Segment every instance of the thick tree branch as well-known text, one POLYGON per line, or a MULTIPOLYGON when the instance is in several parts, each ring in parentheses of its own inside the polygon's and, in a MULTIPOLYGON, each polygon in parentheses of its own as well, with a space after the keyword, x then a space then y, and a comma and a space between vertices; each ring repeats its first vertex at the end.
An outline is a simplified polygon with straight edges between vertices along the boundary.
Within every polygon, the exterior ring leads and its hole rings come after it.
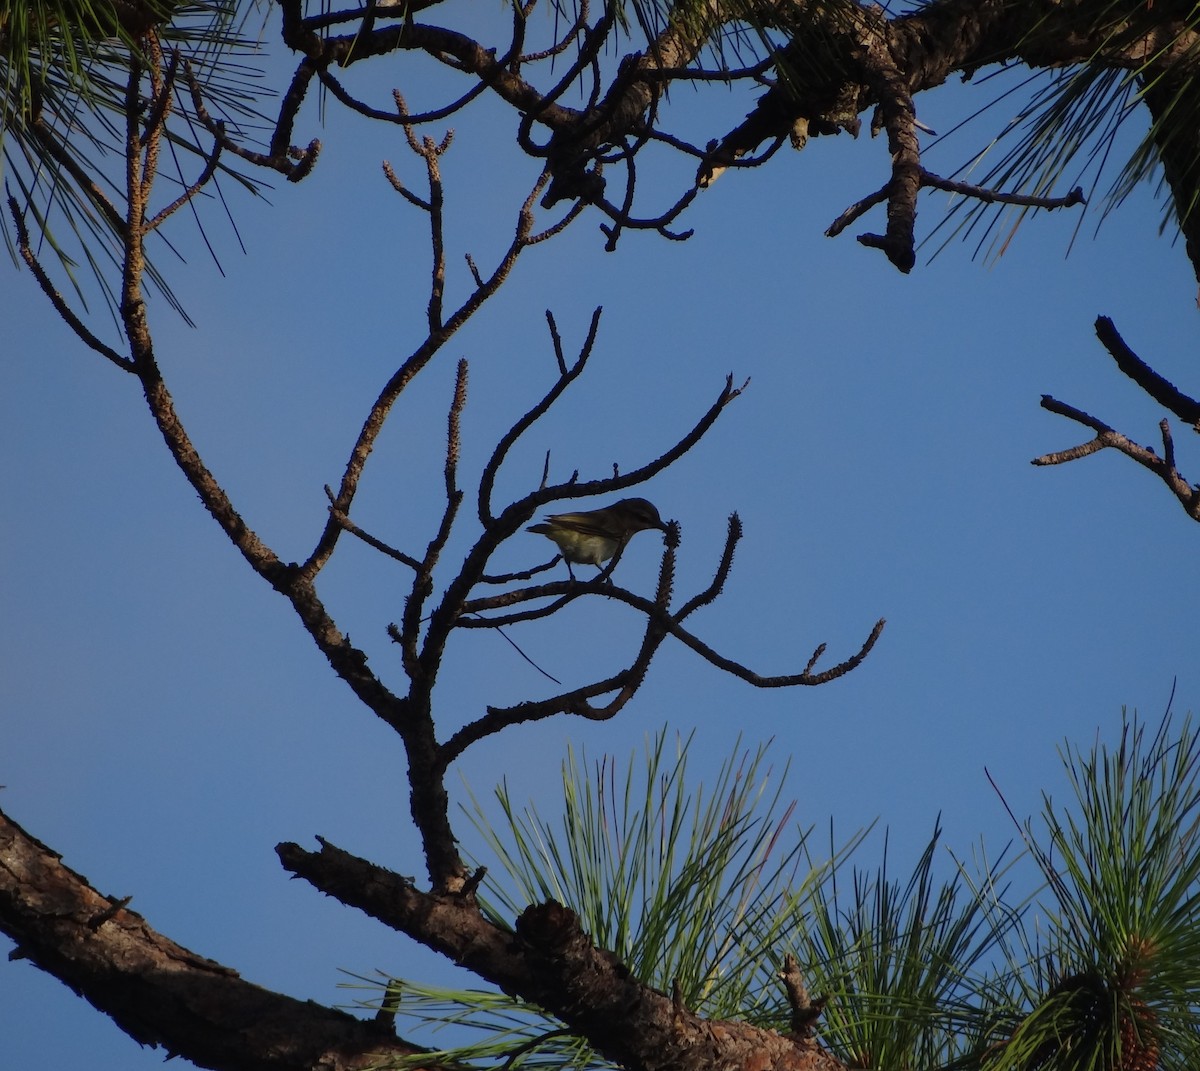
POLYGON ((0 812, 0 929, 16 943, 9 959, 26 959, 79 993, 139 1044, 160 1047, 197 1065, 217 1071, 362 1071, 390 1058, 410 1057, 422 1050, 397 1039, 386 1023, 360 1020, 340 1011, 266 990, 240 978, 234 970, 189 951, 153 929, 140 915, 92 888, 83 877, 66 867, 60 857, 0 812))
POLYGON ((897 65, 892 53, 890 35, 884 28, 868 36, 858 50, 861 64, 878 99, 882 124, 886 132, 893 174, 888 186, 887 230, 883 236, 867 234, 859 235, 859 243, 883 250, 892 264, 902 272, 910 272, 915 263, 915 229, 917 197, 921 186, 920 152, 915 125, 915 107, 905 74, 897 65))
POLYGON ((586 1039, 598 1052, 632 1071, 782 1071, 845 1071, 844 1067, 811 1039, 792 1038, 737 1022, 706 1020, 676 1005, 670 997, 638 981, 615 955, 595 947, 571 910, 552 903, 528 907, 516 921, 514 932, 503 930, 484 920, 470 897, 423 894, 406 879, 321 841, 321 850, 313 854, 292 843, 276 847, 285 868, 312 883, 318 889, 437 950, 506 991, 542 1007, 586 1039))
POLYGON ((1167 183, 1171 190, 1175 215, 1185 239, 1185 246, 1196 277, 1200 282, 1200 136, 1192 124, 1179 122, 1172 114, 1177 108, 1196 114, 1197 79, 1193 71, 1188 76, 1172 75, 1146 78, 1143 97, 1149 109, 1153 125, 1152 132, 1167 183), (1192 101, 1181 109, 1181 101, 1191 97, 1192 101))

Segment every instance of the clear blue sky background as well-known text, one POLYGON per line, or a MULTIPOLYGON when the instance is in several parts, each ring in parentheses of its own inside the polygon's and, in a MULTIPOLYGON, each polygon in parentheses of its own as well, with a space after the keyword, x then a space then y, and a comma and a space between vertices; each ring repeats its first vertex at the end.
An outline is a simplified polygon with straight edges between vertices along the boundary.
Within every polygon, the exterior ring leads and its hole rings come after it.
MULTIPOLYGON (((701 446, 643 491, 684 528, 677 589, 680 599, 709 582, 732 510, 746 528, 726 596, 693 620, 702 639, 765 674, 797 671, 824 640, 832 662, 855 651, 878 616, 889 625, 866 664, 820 689, 759 692, 667 644, 637 700, 607 725, 560 719, 495 737, 467 754, 456 770, 482 796, 500 777, 551 814, 566 743, 626 756, 659 728, 698 735, 700 774, 734 746, 772 739, 802 820, 850 833, 878 817, 890 827, 893 863, 911 863, 940 812, 947 846, 964 855, 982 835, 994 854, 1015 832, 984 775, 987 767, 1020 817, 1037 811, 1041 790, 1065 794, 1058 745, 1116 738, 1123 706, 1157 719, 1177 678, 1176 710, 1194 709, 1200 694, 1197 528, 1155 479, 1114 453, 1047 471, 1029 459, 1088 437, 1037 405, 1050 392, 1153 444, 1162 413, 1117 372, 1091 333, 1096 314, 1110 315, 1143 358, 1195 394, 1196 283, 1180 246, 1156 234, 1160 208, 1142 188, 1098 230, 1098 195, 1067 258, 1077 213, 1029 218, 1004 256, 989 266, 959 243, 904 277, 848 235, 829 241, 822 231, 846 206, 886 180, 886 145, 821 138, 757 171, 726 174, 689 212, 686 244, 631 233, 608 255, 594 214, 524 257, 509 284, 404 397, 368 468, 354 518, 393 545, 422 549, 437 523, 445 415, 458 356, 472 362, 461 478, 467 487, 499 434, 550 385, 555 367, 542 313, 552 308, 570 352, 582 341, 593 305, 606 308, 589 372, 507 462, 497 493, 515 497, 537 484, 547 448, 557 477, 632 468, 667 447, 715 398, 727 373, 753 381, 701 446)), ((106 893, 127 896, 155 928, 263 985, 325 1003, 349 1002, 340 969, 450 979, 436 959, 284 874, 272 846, 318 835, 406 874, 423 872, 408 821, 402 748, 325 666, 284 602, 248 571, 173 467, 132 380, 84 349, 55 317, 28 276, 9 267, 3 293, 5 390, 1 393, 0 768, 4 808, 106 893)), ((327 145, 310 180, 274 190, 269 207, 229 190, 245 257, 215 204, 204 214, 225 274, 216 271, 183 216, 174 236, 190 259, 171 273, 199 329, 188 329, 159 301, 151 310, 159 357, 191 435, 251 525, 288 560, 308 553, 364 412, 389 373, 422 337, 428 254, 425 220, 386 186, 378 161, 389 158, 419 193, 422 171, 397 131, 347 117, 331 104, 323 129, 312 101, 298 131, 327 145)), ((513 149, 514 115, 487 104, 452 122, 459 136, 445 160, 452 302, 467 292, 466 251, 486 270, 507 238, 534 168, 513 149)), ((133 1071, 159 1063, 56 981, 16 961, 0 964, 0 1066, 133 1071)), ((325 598, 384 678, 399 682, 399 663, 383 628, 400 617, 408 573, 346 539, 325 579, 325 598)), ((567 683, 612 671, 630 651, 638 621, 618 608, 591 603, 517 637, 531 657, 567 683)), ((495 634, 459 636, 436 696, 447 725, 550 687, 495 634)), ((746 97, 678 89, 672 106, 692 129, 722 130, 747 110, 746 97)), ((949 87, 918 101, 925 123, 946 130, 993 92, 949 87)), ((943 172, 962 162, 1013 114, 1012 103, 926 159, 943 172)), ((650 213, 673 201, 691 169, 685 162, 646 171, 638 188, 650 213)), ((619 567, 622 584, 650 592, 660 549, 650 533, 637 539, 619 567)), ((548 544, 523 533, 504 548, 497 569, 546 560, 548 544)), ((404 76, 384 62, 365 75, 377 102, 404 76)), ((1200 479, 1192 432, 1176 429, 1182 469, 1200 479)), ((412 107, 447 99, 446 84, 426 77, 412 107)), ((942 219, 944 197, 921 200, 922 235, 942 219)), ((474 540, 467 522, 450 551, 474 540)), ((884 227, 879 212, 852 232, 884 227)))

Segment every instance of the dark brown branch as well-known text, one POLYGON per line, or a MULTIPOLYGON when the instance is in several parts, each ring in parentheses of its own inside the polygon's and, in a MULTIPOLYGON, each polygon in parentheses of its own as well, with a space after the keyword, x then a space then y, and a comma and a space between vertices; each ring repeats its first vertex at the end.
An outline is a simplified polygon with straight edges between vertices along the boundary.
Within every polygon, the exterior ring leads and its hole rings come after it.
POLYGON ((1082 188, 1077 186, 1061 197, 1043 196, 1003 192, 973 184, 944 178, 922 169, 921 174, 921 185, 970 197, 985 203, 997 203, 1031 207, 1053 210, 1086 203, 1082 188))
POLYGON ((385 555, 414 569, 420 569, 420 562, 415 558, 387 544, 366 532, 351 521, 349 517, 337 509, 333 504, 335 497, 331 488, 326 484, 324 491, 331 504, 330 513, 337 524, 347 532, 385 555))
MULTIPOLYGON (((431 212, 432 208, 430 202, 420 197, 408 189, 396 173, 390 162, 385 160, 382 164, 382 168, 387 179, 392 188, 410 203, 422 211, 431 212)), ((482 285, 482 280, 475 276, 477 285, 482 285)))
POLYGON ((825 1003, 823 998, 811 999, 799 968, 798 960, 789 952, 785 956, 780 978, 783 983, 791 1011, 791 1032, 795 1037, 807 1038, 813 1036, 815 1025, 823 1010, 825 1003))
MULTIPOLYGON (((572 126, 579 113, 555 103, 552 94, 544 95, 523 79, 508 70, 494 52, 466 35, 450 29, 408 21, 402 25, 376 29, 369 35, 352 34, 315 43, 305 35, 304 40, 309 49, 319 49, 323 66, 336 61, 353 51, 359 58, 385 54, 400 49, 420 50, 444 64, 449 59, 458 70, 473 75, 508 103, 524 113, 536 112, 538 121, 553 128, 572 126)), ((424 117, 414 116, 414 122, 424 117)))
MULTIPOLYGON (((676 525, 667 535, 668 546, 661 562, 658 587, 653 605, 659 612, 658 618, 648 616, 638 652, 628 666, 604 680, 578 687, 547 700, 522 703, 510 708, 489 707, 485 715, 457 731, 440 749, 444 763, 451 763, 471 745, 510 726, 544 719, 560 713, 569 713, 594 721, 611 720, 631 700, 643 683, 651 661, 668 633, 660 621, 668 612, 673 581, 678 529, 676 525), (616 692, 604 706, 593 705, 591 699, 616 692)), ((571 584, 574 590, 553 606, 557 609, 585 592, 608 594, 613 588, 608 578, 620 557, 620 550, 605 570, 588 585, 571 584)), ((494 627, 499 627, 494 620, 487 623, 494 627)))
POLYGON ((588 331, 575 362, 569 369, 566 365, 560 337, 551 311, 547 309, 546 314, 560 375, 547 393, 529 410, 513 424, 500 440, 485 466, 480 479, 477 506, 480 522, 486 528, 494 522, 491 500, 495 479, 502 464, 514 444, 533 424, 545 414, 565 391, 581 374, 590 356, 597 337, 602 308, 598 305, 593 311, 588 331))
MULTIPOLYGON (((546 49, 531 53, 521 54, 514 63, 517 70, 522 65, 552 58, 561 54, 569 48, 571 43, 581 32, 585 30, 590 16, 590 5, 587 0, 582 0, 577 6, 577 13, 574 21, 564 33, 558 42, 546 49)), ((532 10, 532 1, 528 7, 532 10)), ((529 11, 524 16, 528 17, 529 11)))
POLYGON ((17 250, 33 274, 39 286, 58 314, 84 344, 124 371, 133 373, 136 369, 134 363, 111 348, 91 332, 65 301, 32 251, 28 230, 21 212, 14 197, 10 195, 7 202, 17 233, 17 250))
POLYGON ((370 10, 378 17, 388 17, 400 19, 408 18, 412 15, 439 5, 444 0, 385 0, 367 7, 317 12, 303 19, 304 29, 311 32, 358 21, 365 18, 370 10))
POLYGON ((880 189, 862 198, 846 208, 830 225, 825 232, 826 237, 836 237, 852 223, 878 204, 884 203, 888 200, 889 186, 885 185, 880 189))
POLYGON ((1124 341, 1110 318, 1101 315, 1095 322, 1096 335, 1115 361, 1119 369, 1151 397, 1187 423, 1200 428, 1200 402, 1183 393, 1139 358, 1124 341))
MULTIPOLYGON (((142 136, 143 145, 147 144, 153 134, 162 130, 163 126, 171 111, 176 78, 180 60, 179 49, 172 49, 167 68, 162 77, 156 77, 158 70, 152 70, 152 98, 144 120, 145 130, 142 136)), ((150 50, 156 61, 156 68, 161 67, 162 54, 161 45, 155 33, 151 33, 148 37, 150 50)))
POLYGON ((573 204, 560 220, 541 231, 530 235, 527 241, 527 245, 532 246, 550 239, 563 231, 586 209, 587 205, 580 201, 573 204))
POLYGON ((155 230, 180 208, 195 198, 199 193, 211 180, 216 172, 220 159, 222 148, 220 140, 214 142, 213 147, 207 158, 201 173, 194 183, 188 187, 173 201, 157 213, 145 226, 146 233, 155 230))
POLYGON ((391 1028, 355 1018, 338 1010, 264 989, 240 978, 234 970, 189 951, 153 929, 138 913, 128 910, 126 897, 116 901, 99 893, 56 855, 0 812, 0 929, 16 943, 10 959, 25 959, 78 992, 139 1044, 164 1048, 168 1057, 181 1056, 197 1066, 227 1071, 364 1071, 387 1059, 400 1060, 422 1050, 397 1038, 391 1028))
MULTIPOLYGON (((675 13, 645 53, 626 55, 608 86, 602 86, 598 55, 611 39, 615 4, 591 27, 584 9, 551 49, 523 56, 510 49, 503 55, 458 31, 414 21, 412 9, 395 25, 376 25, 386 8, 374 5, 304 19, 298 0, 284 0, 284 37, 352 108, 397 123, 405 120, 350 99, 328 73, 332 64, 346 64, 397 50, 419 50, 475 80, 462 98, 436 111, 409 117, 409 123, 444 117, 489 88, 521 115, 517 141, 528 154, 546 159, 552 180, 543 203, 597 204, 612 221, 605 226, 610 246, 625 228, 653 229, 674 240, 684 237, 667 226, 723 168, 739 164, 766 142, 774 149, 790 136, 797 147, 813 135, 859 130, 861 112, 876 107, 888 136, 892 176, 884 192, 889 206, 887 233, 863 236, 864 243, 881 247, 903 271, 911 268, 917 193, 922 185, 951 186, 921 173, 912 98, 957 72, 969 73, 989 63, 1012 61, 1052 68, 1092 60, 1139 72, 1152 84, 1190 76, 1197 63, 1189 51, 1198 37, 1186 20, 1157 12, 1118 35, 1088 24, 1084 4, 1036 0, 1032 10, 990 0, 935 0, 891 19, 871 8, 813 4, 805 0, 760 0, 754 18, 791 36, 793 43, 750 67, 726 71, 701 71, 693 62, 720 27, 741 15, 714 0, 675 13), (762 97, 745 122, 704 153, 659 128, 656 105, 665 87, 676 81, 760 81, 772 65, 786 74, 762 97), (648 219, 631 205, 632 167, 623 196, 606 200, 601 165, 616 145, 621 159, 629 159, 651 140, 672 145, 702 160, 695 185, 670 212, 648 219), (575 55, 560 79, 544 91, 520 75, 522 65, 562 52, 575 41, 575 55), (563 107, 564 95, 591 72, 592 90, 583 108, 563 107), (330 38, 327 27, 358 20, 356 32, 330 38), (809 61, 815 40, 823 43, 822 64, 809 61), (551 133, 542 145, 531 134, 534 123, 551 133)), ((1200 220, 1197 198, 1179 196, 1187 182, 1177 176, 1171 180, 1180 203, 1197 208, 1183 222, 1200 220)), ((524 34, 526 13, 513 5, 513 43, 524 34)), ((846 215, 855 219, 876 198, 867 198, 846 215)), ((1173 90, 1161 93, 1163 108, 1173 99, 1173 90)), ((1009 194, 994 199, 1022 204, 1009 194)), ((973 190, 983 200, 993 199, 989 192, 973 190)))
POLYGON ((645 1071, 695 1071, 715 1067, 756 1067, 782 1071, 845 1071, 844 1067, 811 1039, 792 1038, 737 1022, 705 1020, 672 1002, 670 997, 639 982, 616 956, 595 946, 581 928, 573 912, 552 902, 530 907, 516 920, 515 931, 501 930, 484 920, 469 897, 419 893, 410 881, 321 841, 320 852, 308 852, 293 843, 276 847, 284 867, 326 893, 437 950, 501 988, 547 1010, 616 1064, 645 1071))
POLYGON ((523 570, 502 574, 485 574, 480 577, 480 582, 492 585, 499 585, 525 581, 552 569, 562 561, 561 556, 556 555, 545 563, 523 570))
POLYGON ((857 238, 861 244, 883 250, 893 265, 902 272, 908 273, 915 264, 915 226, 917 198, 921 184, 920 152, 915 127, 915 105, 904 74, 897 65, 891 51, 889 28, 886 23, 869 28, 864 20, 864 41, 855 50, 868 81, 878 99, 882 122, 887 134, 888 148, 892 163, 892 175, 888 187, 887 229, 884 235, 863 234, 857 238))
MULTIPOLYGON (((679 624, 677 617, 662 614, 653 603, 627 590, 609 585, 596 585, 594 591, 627 604, 658 620, 668 632, 711 664, 757 687, 771 688, 820 685, 844 675, 860 664, 875 644, 885 624, 883 619, 878 621, 857 653, 830 669, 815 673, 811 670, 825 650, 824 643, 818 647, 801 673, 763 676, 721 655, 679 624)), ((509 605, 555 594, 578 595, 581 584, 563 581, 520 590, 469 602, 463 612, 475 614, 506 601, 509 605)), ((543 608, 536 610, 475 620, 464 619, 459 627, 469 628, 506 626, 548 615, 543 608)), ((587 584, 586 589, 592 591, 592 586, 587 584)))
MULTIPOLYGON (((549 177, 543 174, 534 184, 519 213, 513 241, 500 259, 491 276, 476 286, 460 307, 407 358, 385 384, 367 416, 351 451, 334 503, 340 512, 347 515, 354 499, 363 470, 386 420, 399 396, 444 345, 502 285, 522 251, 527 247, 533 224, 533 206, 549 177)), ((309 557, 300 570, 304 578, 314 577, 327 563, 335 548, 341 528, 330 518, 309 557)), ((409 128, 405 129, 414 151, 425 159, 428 175, 436 175, 436 153, 426 157, 423 145, 418 145, 409 128)), ((440 247, 441 237, 437 230, 437 218, 431 213, 435 249, 440 247)), ((438 261, 435 255, 434 281, 436 286, 438 261)), ((431 293, 431 309, 436 301, 431 293)))
POLYGON ((117 208, 77 160, 55 136, 40 117, 36 116, 28 127, 41 147, 72 180, 104 218, 107 225, 117 236, 125 235, 126 222, 117 208))
POLYGON ((419 674, 417 646, 419 640, 422 611, 426 600, 433 591, 433 572, 449 537, 464 494, 457 486, 457 466, 460 449, 460 424, 462 411, 466 403, 468 365, 465 359, 460 359, 457 368, 455 389, 449 412, 446 457, 444 468, 444 483, 446 502, 437 533, 430 542, 414 577, 411 591, 406 601, 399 636, 407 673, 419 674))
MULTIPOLYGON (((442 107, 417 114, 410 114, 405 111, 395 112, 377 109, 353 97, 329 72, 327 66, 322 66, 318 72, 320 80, 336 98, 352 110, 369 118, 400 124, 408 128, 440 120, 456 113, 467 106, 490 87, 489 79, 484 76, 457 99, 442 107)), ((525 21, 520 4, 513 4, 513 34, 507 53, 495 63, 496 69, 511 69, 524 41, 525 21)), ((330 56, 338 55, 343 66, 347 67, 365 57, 368 53, 352 47, 349 53, 342 54, 336 41, 325 44, 330 56)), ((372 36, 375 10, 370 10, 355 34, 354 39, 368 39, 372 36)))
POLYGON ((488 560, 497 547, 526 523, 538 507, 569 497, 585 497, 619 491, 644 483, 668 467, 690 450, 712 426, 721 413, 745 388, 734 388, 731 375, 717 400, 688 433, 658 458, 626 474, 580 483, 573 476, 569 482, 544 487, 511 504, 489 524, 464 561, 457 577, 448 585, 438 606, 432 614, 421 658, 431 685, 450 633, 459 624, 471 590, 483 577, 488 560))
POLYGON ((702 188, 696 185, 687 190, 671 207, 657 217, 651 218, 639 218, 631 214, 635 183, 635 165, 632 153, 626 158, 627 180, 625 202, 619 209, 600 196, 594 197, 591 202, 617 225, 612 227, 602 224, 600 229, 608 238, 605 248, 609 253, 615 250, 622 229, 653 230, 663 237, 675 241, 685 241, 693 235, 694 231, 672 232, 667 227, 688 208, 702 188))
POLYGON ((743 532, 739 515, 735 512, 730 515, 728 522, 726 541, 713 581, 707 589, 698 593, 689 600, 673 615, 676 622, 682 622, 696 610, 709 604, 716 599, 724 588, 731 570, 736 547, 742 536, 743 532))
POLYGON ((196 116, 221 148, 251 163, 283 174, 291 182, 298 182, 310 173, 321 151, 321 142, 314 138, 304 150, 289 144, 294 122, 310 81, 318 68, 305 60, 298 66, 288 90, 284 95, 268 153, 263 154, 245 148, 228 137, 224 125, 210 115, 204 103, 201 88, 189 64, 185 59, 184 70, 196 116))
POLYGON ((828 670, 813 672, 826 647, 819 645, 800 674, 765 677, 718 653, 682 627, 681 622, 695 610, 717 598, 728 576, 742 527, 735 513, 730 519, 729 534, 713 584, 686 602, 674 615, 669 610, 670 588, 674 567, 674 551, 679 535, 677 523, 669 526, 657 597, 653 602, 608 582, 604 573, 588 584, 567 581, 514 590, 465 603, 464 616, 556 595, 557 600, 534 609, 490 617, 463 616, 457 626, 464 628, 502 627, 550 616, 574 599, 590 594, 603 595, 631 605, 646 615, 646 629, 639 654, 631 665, 612 676, 539 701, 527 701, 508 708, 489 707, 484 715, 457 731, 441 748, 445 763, 452 761, 473 744, 508 727, 568 713, 592 720, 605 720, 615 715, 628 701, 640 685, 652 656, 666 636, 673 636, 715 666, 761 688, 821 685, 846 674, 862 662, 877 641, 885 622, 879 620, 857 654, 828 670), (594 706, 591 700, 616 691, 616 696, 603 707, 594 706))
MULTIPOLYGON (((985 203, 1001 203, 1053 210, 1085 203, 1081 187, 1075 187, 1065 196, 1055 197, 1008 193, 969 183, 943 178, 920 168, 920 186, 933 188, 969 197, 985 203)), ((876 205, 888 201, 891 185, 888 184, 847 208, 825 231, 826 236, 834 237, 876 205)))
POLYGON ((148 163, 158 134, 147 143, 143 159, 138 127, 140 65, 132 63, 126 95, 125 152, 127 219, 120 310, 134 368, 142 386, 146 403, 175 462, 227 537, 255 571, 290 601, 305 627, 335 672, 345 680, 366 707, 394 728, 401 724, 406 707, 367 667, 366 656, 339 631, 313 588, 311 578, 300 575, 295 566, 284 564, 246 523, 199 454, 180 420, 156 360, 142 292, 145 202, 152 190, 146 180, 153 170, 148 163))

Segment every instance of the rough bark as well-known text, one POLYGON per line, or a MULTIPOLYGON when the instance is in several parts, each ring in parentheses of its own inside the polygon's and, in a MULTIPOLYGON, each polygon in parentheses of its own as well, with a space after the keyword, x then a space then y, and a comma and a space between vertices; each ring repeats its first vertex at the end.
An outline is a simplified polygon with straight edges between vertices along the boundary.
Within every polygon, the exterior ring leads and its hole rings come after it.
POLYGON ((843 1065, 809 1037, 785 1035, 738 1022, 707 1020, 686 1009, 669 996, 637 980, 616 955, 595 946, 572 911, 552 902, 525 909, 511 932, 485 920, 468 894, 424 894, 405 878, 324 842, 315 853, 288 842, 276 848, 285 867, 327 894, 440 951, 507 992, 549 1011, 609 1059, 636 1071, 766 1071, 846 1071, 843 1065))
POLYGON ((389 1021, 359 1020, 341 1011, 269 991, 241 978, 233 969, 189 951, 153 929, 138 913, 93 889, 83 877, 63 864, 59 856, 0 812, 0 926, 17 944, 9 959, 25 959, 62 981, 142 1045, 159 1046, 200 1066, 225 1071, 360 1071, 386 1058, 411 1055, 422 1050, 397 1039, 389 1021))

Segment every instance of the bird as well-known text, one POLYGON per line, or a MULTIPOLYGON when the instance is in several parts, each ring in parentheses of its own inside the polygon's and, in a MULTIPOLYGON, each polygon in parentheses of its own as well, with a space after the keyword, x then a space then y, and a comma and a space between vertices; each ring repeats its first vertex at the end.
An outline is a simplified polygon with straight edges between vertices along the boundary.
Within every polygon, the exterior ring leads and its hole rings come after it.
POLYGON ((637 532, 650 529, 667 530, 655 506, 645 498, 628 498, 598 510, 550 515, 543 522, 528 527, 527 531, 543 535, 556 543, 573 580, 572 564, 593 564, 599 568, 618 553, 637 532))

